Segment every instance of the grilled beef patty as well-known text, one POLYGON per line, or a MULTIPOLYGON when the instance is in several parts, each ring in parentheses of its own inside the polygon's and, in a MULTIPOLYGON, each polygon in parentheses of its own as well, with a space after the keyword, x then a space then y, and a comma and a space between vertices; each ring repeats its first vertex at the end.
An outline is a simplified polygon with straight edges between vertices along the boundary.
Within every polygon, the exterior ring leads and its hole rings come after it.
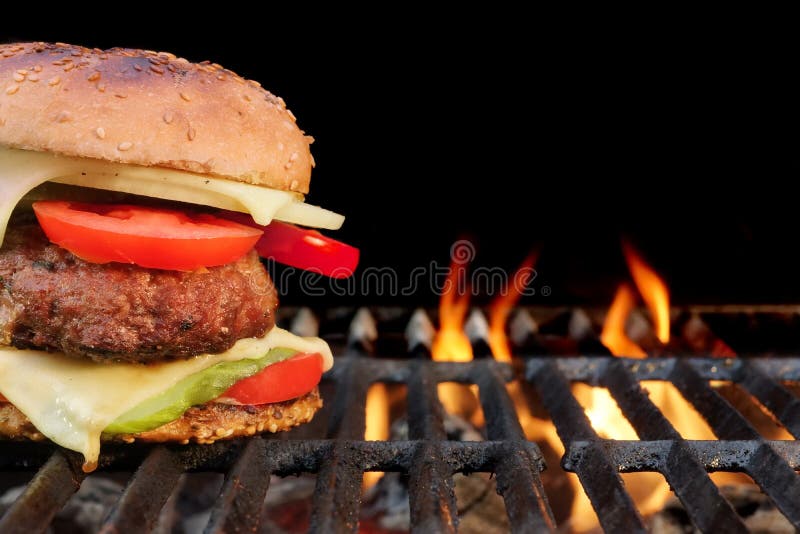
POLYGON ((62 352, 69 356, 90 358, 96 361, 120 361, 146 363, 226 351, 239 339, 262 336, 273 327, 277 296, 273 283, 254 251, 230 264, 192 272, 166 271, 116 263, 94 264, 83 261, 64 249, 49 242, 37 224, 10 228, 0 251, 0 344, 62 352))

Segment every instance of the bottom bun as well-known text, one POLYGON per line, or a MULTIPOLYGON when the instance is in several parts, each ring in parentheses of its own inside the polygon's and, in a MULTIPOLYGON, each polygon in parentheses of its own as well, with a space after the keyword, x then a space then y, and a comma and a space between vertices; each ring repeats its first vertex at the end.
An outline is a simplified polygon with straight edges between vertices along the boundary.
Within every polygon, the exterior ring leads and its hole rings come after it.
MULTIPOLYGON (((252 435, 262 432, 274 432, 285 431, 310 421, 316 412, 323 404, 317 387, 304 396, 288 401, 270 404, 246 406, 212 403, 193 407, 186 411, 182 417, 155 429, 136 434, 103 435, 103 441, 120 441, 131 443, 135 441, 152 442, 177 442, 186 444, 191 441, 203 444, 208 444, 221 439, 252 435)), ((7 402, 0 404, 0 438, 41 441, 46 439, 16 407, 7 402)))

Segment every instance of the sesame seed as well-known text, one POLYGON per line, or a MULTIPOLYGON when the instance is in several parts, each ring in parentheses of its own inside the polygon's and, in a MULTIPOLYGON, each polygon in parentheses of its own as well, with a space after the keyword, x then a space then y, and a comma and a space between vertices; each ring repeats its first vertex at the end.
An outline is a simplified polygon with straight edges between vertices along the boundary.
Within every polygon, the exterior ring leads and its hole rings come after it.
POLYGON ((104 83, 98 83, 97 85, 97 89, 101 92, 105 92, 106 86, 106 84, 104 83))
POLYGON ((195 139, 196 133, 195 129, 191 126, 189 126, 187 133, 188 140, 191 141, 195 139))
POLYGON ((42 66, 40 65, 35 65, 33 69, 34 72, 38 73, 42 71, 42 66))
POLYGON ((64 67, 64 71, 67 72, 71 71, 74 67, 75 69, 75 64, 70 62, 71 63, 67 63, 64 67))
POLYGON ((101 73, 97 71, 96 71, 90 75, 87 79, 87 80, 91 82, 99 80, 101 76, 101 73))
POLYGON ((27 79, 28 81, 33 82, 38 82, 39 80, 39 76, 36 74, 32 74, 27 77, 27 79))
POLYGON ((127 95, 119 93, 115 93, 114 96, 118 98, 123 99, 127 98, 127 95))
POLYGON ((223 428, 218 428, 215 433, 216 433, 216 435, 220 437, 224 437, 226 433, 226 430, 223 428))
POLYGON ((119 144, 117 148, 120 151, 126 151, 130 149, 133 145, 131 142, 126 141, 119 144))
POLYGON ((151 65, 150 68, 150 70, 157 74, 162 75, 164 72, 163 68, 155 66, 156 65, 151 65))
POLYGON ((276 423, 271 423, 269 428, 270 432, 274 433, 277 432, 278 426, 276 423))
POLYGON ((23 82, 25 79, 25 75, 23 75, 18 72, 13 75, 13 77, 14 81, 19 82, 23 82))
POLYGON ((246 94, 242 95, 242 96, 245 101, 249 102, 251 101, 251 97, 248 95, 246 94))
POLYGON ((182 92, 180 92, 180 97, 184 100, 188 102, 192 101, 191 100, 190 96, 186 93, 182 92))
POLYGON ((104 128, 100 127, 98 127, 95 131, 96 134, 98 138, 103 139, 105 139, 106 135, 104 128))
POLYGON ((16 74, 21 74, 19 75, 25 76, 28 74, 28 70, 24 69, 18 69, 17 71, 16 69, 16 74))
POLYGON ((61 123, 68 122, 70 119, 70 115, 67 111, 62 111, 57 114, 55 118, 55 122, 61 123))
POLYGON ((228 429, 225 433, 224 437, 229 437, 233 435, 234 431, 234 429, 228 429))
POLYGON ((164 122, 168 124, 172 123, 174 119, 174 114, 170 111, 168 111, 164 113, 163 118, 164 122))
POLYGON ((290 190, 296 190, 299 186, 299 181, 297 180, 292 180, 292 181, 290 184, 290 190))
POLYGON ((248 435, 254 435, 256 432, 256 427, 254 426, 250 426, 246 428, 246 431, 248 435))
POLYGON ((141 66, 137 64, 134 64, 133 67, 136 71, 141 71, 143 70, 141 66))
POLYGON ((16 93, 19 89, 19 85, 15 84, 11 84, 13 85, 9 85, 4 92, 8 95, 12 95, 16 93))
POLYGON ((265 426, 263 422, 258 424, 257 429, 258 432, 262 432, 263 431, 265 426))
POLYGON ((55 76, 48 81, 48 85, 51 86, 55 86, 59 84, 60 82, 61 81, 59 76, 55 76))

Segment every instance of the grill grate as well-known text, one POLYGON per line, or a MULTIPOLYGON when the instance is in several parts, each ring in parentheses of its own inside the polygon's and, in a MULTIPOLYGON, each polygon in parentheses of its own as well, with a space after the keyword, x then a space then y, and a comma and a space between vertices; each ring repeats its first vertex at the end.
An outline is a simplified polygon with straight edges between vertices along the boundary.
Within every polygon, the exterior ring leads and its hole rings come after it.
MULTIPOLYGON (((494 472, 512 532, 555 531, 556 525, 540 476, 545 460, 536 444, 526 440, 505 384, 516 378, 528 384, 552 419, 566 450, 562 465, 577 474, 606 532, 644 532, 646 527, 618 473, 656 470, 664 475, 697 528, 705 532, 746 530, 743 521, 709 477, 707 471, 741 471, 748 474, 796 528, 800 528, 800 448, 797 441, 768 441, 730 404, 709 385, 712 380, 735 381, 773 413, 796 439, 800 434, 800 401, 782 383, 800 380, 800 358, 749 359, 667 358, 636 360, 603 356, 566 358, 538 356, 522 358, 513 366, 482 358, 469 363, 441 363, 429 361, 430 333, 415 315, 416 330, 404 336, 412 359, 373 358, 378 332, 368 312, 358 312, 347 342, 339 342, 337 364, 322 385, 336 394, 325 395, 326 406, 319 419, 289 434, 182 447, 134 445, 106 447, 99 466, 105 470, 136 470, 125 491, 106 519, 105 532, 149 531, 156 525, 161 509, 179 485, 180 476, 187 471, 211 471, 225 473, 225 481, 210 516, 206 532, 255 531, 273 474, 317 473, 309 528, 315 532, 356 532, 358 525, 363 471, 397 471, 408 475, 412 531, 419 532, 456 532, 458 520, 453 478, 454 473, 494 472), (372 383, 406 384, 409 433, 407 441, 364 442, 366 396, 372 383), (439 381, 477 385, 486 423, 486 442, 447 441, 437 387, 439 381), (707 421, 720 441, 684 441, 640 387, 640 380, 669 380, 707 421), (642 441, 616 441, 599 437, 569 388, 574 381, 607 388, 642 441)), ((80 455, 41 444, 0 443, 0 469, 7 472, 39 468, 32 481, 0 521, 0 532, 43 532, 84 480, 80 455)))

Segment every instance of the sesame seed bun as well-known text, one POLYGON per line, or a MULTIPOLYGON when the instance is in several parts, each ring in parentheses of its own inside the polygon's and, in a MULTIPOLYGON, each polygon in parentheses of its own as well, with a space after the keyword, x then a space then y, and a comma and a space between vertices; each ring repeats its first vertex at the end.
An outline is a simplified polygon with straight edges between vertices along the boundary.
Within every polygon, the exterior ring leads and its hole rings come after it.
POLYGON ((63 44, 22 43, 0 45, 0 145, 16 148, 149 166, 158 166, 217 176, 237 181, 307 194, 313 160, 309 150, 311 139, 300 130, 283 100, 265 90, 256 82, 246 80, 218 65, 207 62, 196 64, 167 53, 116 48, 105 51, 63 44))

